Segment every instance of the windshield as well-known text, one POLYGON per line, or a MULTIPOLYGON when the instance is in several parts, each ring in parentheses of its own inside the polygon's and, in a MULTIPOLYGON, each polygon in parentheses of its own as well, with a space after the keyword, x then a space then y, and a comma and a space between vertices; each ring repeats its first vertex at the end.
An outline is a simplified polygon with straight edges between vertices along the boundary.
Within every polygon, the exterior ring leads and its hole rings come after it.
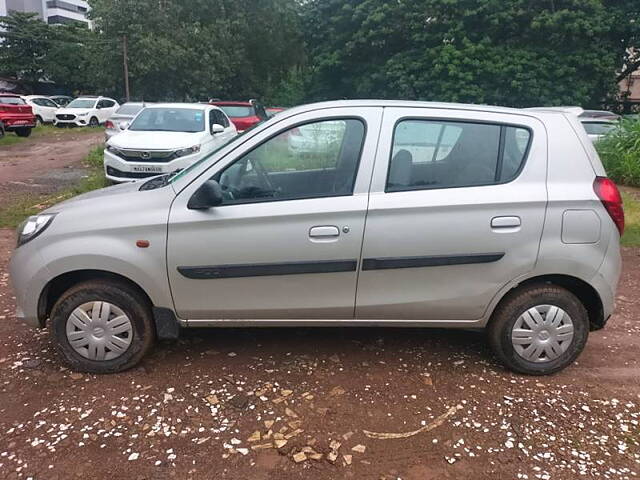
POLYGON ((132 131, 161 131, 184 132, 192 133, 205 131, 205 114, 204 110, 191 108, 146 108, 138 115, 129 128, 132 131))
POLYGON ((221 150, 226 147, 237 141, 243 137, 248 133, 264 122, 260 122, 247 129, 237 135, 232 137, 228 140, 220 145, 210 153, 180 172, 170 178, 168 183, 172 183, 177 180, 183 177, 204 162, 221 150))
POLYGON ((604 135, 615 128, 617 126, 613 123, 608 123, 604 122, 600 123, 596 122, 586 122, 582 124, 588 134, 597 135, 604 135))
POLYGON ((21 98, 17 97, 1 97, 0 95, 0 104, 11 105, 25 105, 25 103, 21 98))
POLYGON ((93 108, 97 100, 93 99, 75 99, 67 105, 67 108, 93 108))
POLYGON ((253 107, 249 106, 237 106, 219 105, 219 109, 220 108, 230 117, 235 117, 237 118, 246 117, 254 116, 253 107))
POLYGON ((143 105, 139 104, 140 105, 132 104, 123 104, 116 112, 116 114, 121 115, 128 115, 132 116, 137 114, 143 107, 144 109, 143 105))

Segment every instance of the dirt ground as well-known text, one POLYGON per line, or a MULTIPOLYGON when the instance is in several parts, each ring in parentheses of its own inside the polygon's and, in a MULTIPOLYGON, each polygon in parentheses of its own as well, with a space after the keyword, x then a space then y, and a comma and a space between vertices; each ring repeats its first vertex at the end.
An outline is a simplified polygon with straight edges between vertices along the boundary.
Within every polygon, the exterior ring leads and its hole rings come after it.
POLYGON ((104 130, 96 129, 95 133, 80 132, 76 133, 66 131, 34 139, 29 139, 24 142, 0 148, 0 199, 5 202, 14 196, 31 193, 46 194, 55 192, 78 181, 86 173, 80 164, 92 149, 104 141, 104 130))
POLYGON ((14 232, 0 229, 0 478, 64 479, 73 478, 118 479, 399 479, 414 480, 455 479, 640 479, 640 297, 640 249, 624 249, 624 271, 615 314, 606 329, 591 334, 587 348, 576 364, 556 376, 536 378, 509 373, 494 361, 481 333, 406 329, 309 328, 188 330, 178 342, 159 344, 137 369, 118 375, 102 376, 76 374, 63 368, 52 347, 46 331, 35 331, 16 323, 6 264, 14 245, 14 232), (397 439, 378 439, 365 432, 411 433, 415 435, 397 439))

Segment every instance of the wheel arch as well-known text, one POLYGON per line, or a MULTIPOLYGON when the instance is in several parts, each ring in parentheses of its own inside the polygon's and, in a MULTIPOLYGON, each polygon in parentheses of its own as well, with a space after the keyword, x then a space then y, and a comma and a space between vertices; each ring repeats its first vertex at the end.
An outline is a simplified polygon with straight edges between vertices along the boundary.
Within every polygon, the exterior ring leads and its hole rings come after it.
POLYGON ((494 313, 499 306, 515 292, 522 288, 536 284, 549 284, 562 287, 574 294, 584 306, 589 316, 589 320, 592 330, 596 330, 604 327, 605 321, 603 304, 599 294, 595 288, 587 282, 579 278, 573 276, 562 274, 546 274, 525 279, 519 282, 503 294, 492 310, 492 314, 489 320, 489 324, 494 313))
POLYGON ((76 285, 83 282, 93 280, 111 280, 126 284, 142 295, 148 302, 149 307, 153 308, 154 305, 150 297, 142 287, 134 281, 121 274, 100 270, 85 269, 72 271, 61 274, 51 280, 46 284, 41 293, 38 302, 38 319, 40 326, 44 327, 56 301, 64 292, 76 285))

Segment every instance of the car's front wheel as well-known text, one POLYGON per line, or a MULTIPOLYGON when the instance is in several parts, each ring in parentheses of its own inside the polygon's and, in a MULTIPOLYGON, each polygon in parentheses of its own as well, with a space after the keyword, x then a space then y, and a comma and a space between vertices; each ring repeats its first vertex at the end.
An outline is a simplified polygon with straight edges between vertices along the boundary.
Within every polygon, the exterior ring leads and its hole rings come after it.
POLYGON ((74 370, 95 373, 111 373, 123 371, 136 365, 150 349, 155 339, 155 330, 149 303, 140 292, 121 281, 96 280, 79 284, 66 291, 52 308, 50 329, 54 343, 68 365, 74 370))
POLYGON ((488 327, 489 340, 494 351, 500 360, 510 369, 516 372, 534 375, 552 374, 561 370, 573 363, 585 347, 589 332, 589 320, 587 311, 577 297, 564 288, 549 284, 539 284, 520 288, 513 292, 498 306, 488 327))
POLYGON ((89 126, 94 128, 99 126, 100 125, 99 120, 95 117, 91 117, 89 124, 89 126))

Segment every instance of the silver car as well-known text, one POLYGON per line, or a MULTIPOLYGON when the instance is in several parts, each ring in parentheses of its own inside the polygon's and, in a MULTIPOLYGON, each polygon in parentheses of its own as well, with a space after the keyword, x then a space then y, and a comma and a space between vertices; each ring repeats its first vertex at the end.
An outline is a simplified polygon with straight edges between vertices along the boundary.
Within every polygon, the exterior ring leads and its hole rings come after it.
POLYGON ((77 370, 106 373, 124 370, 139 362, 157 338, 177 338, 181 328, 236 326, 388 326, 484 329, 498 358, 513 371, 536 375, 553 373, 573 363, 585 346, 590 330, 602 328, 612 314, 621 264, 618 242, 625 223, 620 196, 577 118, 571 113, 546 109, 520 110, 485 106, 391 101, 341 101, 303 106, 288 110, 219 147, 216 151, 181 172, 88 193, 62 203, 28 219, 19 229, 19 240, 10 265, 19 318, 36 327, 48 325, 54 342, 67 364, 77 370), (297 128, 318 135, 314 148, 299 154, 287 144, 297 128))
POLYGON ((134 102, 128 102, 121 105, 105 124, 105 141, 107 141, 116 134, 121 133, 144 107, 149 104, 134 102))

